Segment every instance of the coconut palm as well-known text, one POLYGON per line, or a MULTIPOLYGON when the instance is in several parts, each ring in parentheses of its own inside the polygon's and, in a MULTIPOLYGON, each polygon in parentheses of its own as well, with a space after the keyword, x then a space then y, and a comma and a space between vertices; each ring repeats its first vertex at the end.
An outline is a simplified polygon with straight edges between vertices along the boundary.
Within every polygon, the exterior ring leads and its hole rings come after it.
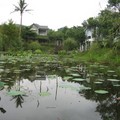
POLYGON ((19 6, 14 5, 15 8, 13 12, 20 12, 20 34, 21 36, 22 25, 22 21, 23 13, 28 11, 32 11, 30 9, 26 9, 28 5, 25 1, 26 0, 19 0, 18 5, 19 6))

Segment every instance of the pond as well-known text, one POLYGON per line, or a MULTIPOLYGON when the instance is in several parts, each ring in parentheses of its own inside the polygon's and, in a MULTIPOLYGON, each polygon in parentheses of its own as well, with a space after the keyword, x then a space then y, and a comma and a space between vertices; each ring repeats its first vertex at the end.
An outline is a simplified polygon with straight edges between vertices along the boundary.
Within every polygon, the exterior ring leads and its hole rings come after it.
POLYGON ((0 63, 0 120, 120 120, 120 103, 119 99, 120 95, 120 77, 117 70, 113 70, 112 68, 98 64, 91 65, 81 64, 76 65, 72 66, 68 66, 62 65, 57 62, 37 62, 37 65, 32 59, 32 62, 28 61, 16 60, 11 59, 7 60, 1 60, 0 63))

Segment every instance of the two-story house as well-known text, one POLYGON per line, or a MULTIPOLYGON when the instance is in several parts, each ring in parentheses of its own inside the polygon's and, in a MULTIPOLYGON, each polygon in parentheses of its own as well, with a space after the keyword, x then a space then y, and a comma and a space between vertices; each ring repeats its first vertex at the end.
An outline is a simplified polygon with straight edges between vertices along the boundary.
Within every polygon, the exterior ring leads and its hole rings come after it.
POLYGON ((31 30, 37 33, 37 35, 47 36, 48 30, 48 26, 42 26, 38 24, 33 23, 31 26, 31 30))

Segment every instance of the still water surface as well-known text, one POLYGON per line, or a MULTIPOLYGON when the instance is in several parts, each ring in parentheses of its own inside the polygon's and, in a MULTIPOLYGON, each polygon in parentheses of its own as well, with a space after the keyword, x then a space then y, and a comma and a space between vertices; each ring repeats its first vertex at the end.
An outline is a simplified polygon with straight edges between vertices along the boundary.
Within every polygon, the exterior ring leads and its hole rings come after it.
MULTIPOLYGON (((56 76, 55 78, 46 78, 46 80, 36 80, 33 82, 28 81, 30 80, 25 79, 20 82, 20 88, 22 92, 24 90, 27 94, 27 96, 22 96, 22 99, 18 100, 17 97, 13 99, 14 98, 6 94, 6 89, 2 90, 0 96, 1 96, 0 107, 4 108, 6 112, 4 113, 0 113, 1 119, 2 120, 101 120, 100 116, 98 112, 96 112, 97 103, 93 101, 86 100, 79 92, 70 88, 66 88, 60 87, 60 85, 67 84, 72 84, 72 86, 77 87, 81 86, 77 83, 69 83, 65 81, 62 81, 61 77, 56 76), (51 94, 48 96, 44 96, 44 97, 39 95, 40 92, 46 92, 44 91, 49 91, 51 94)), ((18 87, 16 86, 18 85, 14 86, 12 87, 18 87)))
POLYGON ((13 66, 9 64, 10 65, 4 65, 4 67, 1 63, 0 68, 0 81, 5 83, 4 87, 0 87, 0 120, 120 120, 120 102, 116 98, 120 96, 120 87, 119 75, 114 71, 106 69, 108 67, 101 67, 96 69, 96 66, 92 66, 89 70, 85 65, 79 65, 72 67, 64 66, 64 70, 62 67, 49 67, 49 65, 43 66, 41 65, 37 66, 28 64, 24 65, 17 64, 13 66), (12 90, 17 91, 21 91, 25 93, 24 95, 11 95, 7 94, 12 90), (106 94, 99 94, 95 93, 95 90, 100 90, 103 89, 109 92, 106 94), (66 80, 67 77, 71 77, 70 79, 66 80), (80 82, 79 79, 77 79, 80 78, 80 82), (73 78, 78 78, 76 79, 73 78))

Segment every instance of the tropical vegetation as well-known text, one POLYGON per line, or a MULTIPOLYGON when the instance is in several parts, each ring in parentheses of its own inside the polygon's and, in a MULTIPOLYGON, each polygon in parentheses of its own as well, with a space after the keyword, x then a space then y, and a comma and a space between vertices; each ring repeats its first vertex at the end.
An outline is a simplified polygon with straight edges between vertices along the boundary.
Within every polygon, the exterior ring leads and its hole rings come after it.
POLYGON ((118 64, 120 61, 120 56, 119 58, 120 52, 119 53, 120 45, 120 1, 118 0, 108 0, 108 4, 106 8, 107 9, 102 10, 96 17, 91 17, 86 20, 84 20, 81 26, 74 26, 70 28, 66 26, 55 31, 51 29, 49 29, 48 34, 47 36, 41 36, 36 34, 35 32, 31 31, 31 26, 23 26, 22 23, 22 17, 24 12, 30 11, 30 9, 27 9, 28 5, 25 1, 26 0, 19 0, 18 5, 18 6, 14 5, 15 8, 13 12, 20 12, 20 25, 15 24, 13 20, 9 20, 8 23, 1 24, 0 27, 0 50, 1 52, 10 53, 16 54, 16 52, 32 51, 33 55, 35 51, 36 51, 41 54, 57 54, 61 56, 65 55, 65 57, 71 57, 77 61, 81 60, 85 61, 85 60, 94 62, 97 61, 103 63, 113 63, 111 62, 118 64), (81 52, 80 49, 81 44, 85 47, 86 40, 88 39, 86 35, 86 30, 88 30, 92 31, 92 37, 95 39, 91 46, 85 51, 81 52))

